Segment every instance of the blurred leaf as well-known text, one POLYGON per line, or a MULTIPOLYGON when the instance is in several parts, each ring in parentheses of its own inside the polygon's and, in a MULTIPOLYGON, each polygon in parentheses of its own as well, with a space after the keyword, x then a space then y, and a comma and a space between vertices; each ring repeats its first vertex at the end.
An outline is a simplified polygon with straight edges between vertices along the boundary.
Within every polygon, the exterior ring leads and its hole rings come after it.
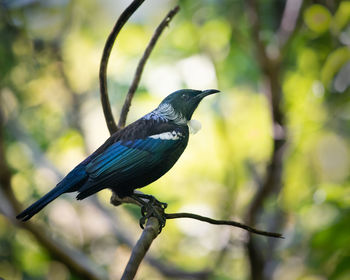
POLYGON ((350 59, 350 49, 347 47, 342 47, 333 51, 328 57, 322 69, 321 76, 322 81, 325 86, 325 87, 329 87, 331 82, 332 81, 334 77, 344 64, 345 65, 350 59))
POLYGON ((204 49, 205 48, 209 47, 212 51, 217 52, 221 51, 226 47, 228 47, 231 32, 230 27, 227 21, 223 19, 217 19, 206 22, 204 25, 201 29, 202 36, 201 37, 201 43, 204 49))
POLYGON ((318 4, 314 4, 306 9, 304 13, 304 20, 308 27, 313 31, 320 34, 325 32, 329 29, 332 17, 329 11, 326 7, 323 6, 318 4))
POLYGON ((170 37, 172 41, 173 46, 189 54, 195 52, 197 49, 197 44, 199 39, 198 36, 199 35, 197 29, 194 25, 187 21, 183 21, 182 23, 178 23, 180 24, 171 32, 170 37))
POLYGON ((342 274, 345 270, 349 272, 350 270, 350 266, 344 264, 348 262, 350 255, 350 235, 344 233, 344 229, 347 228, 350 223, 350 213, 349 209, 343 211, 342 215, 329 227, 315 234, 312 239, 311 243, 312 249, 310 253, 313 258, 314 266, 330 275, 342 274))
POLYGON ((339 5, 339 6, 334 16, 333 23, 333 28, 338 32, 342 30, 349 22, 350 20, 350 1, 342 1, 339 5))

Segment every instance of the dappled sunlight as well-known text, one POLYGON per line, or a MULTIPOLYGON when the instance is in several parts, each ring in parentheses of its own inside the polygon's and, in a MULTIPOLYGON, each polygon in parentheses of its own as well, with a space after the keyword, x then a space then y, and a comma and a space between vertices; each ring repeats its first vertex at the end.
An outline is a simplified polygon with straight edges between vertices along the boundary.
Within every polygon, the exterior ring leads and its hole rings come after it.
MULTIPOLYGON (((192 221, 191 219, 181 219, 176 222, 177 223, 180 230, 184 233, 188 235, 197 237, 197 240, 200 239, 209 234, 209 232, 212 227, 210 225, 196 221, 192 221)), ((185 212, 200 213, 201 215, 208 216, 213 216, 212 210, 206 205, 192 204, 188 204, 179 209, 179 212, 185 212)))
POLYGON ((193 56, 179 61, 176 66, 180 71, 182 78, 185 83, 185 87, 194 89, 203 90, 213 88, 217 88, 217 80, 214 66, 208 57, 204 56, 200 56, 196 55, 198 56, 193 56))
POLYGON ((350 155, 348 147, 346 142, 341 138, 334 135, 326 135, 321 137, 316 145, 315 156, 315 164, 325 181, 329 181, 342 182, 349 176, 350 164, 350 155))
POLYGON ((65 200, 59 199, 56 204, 52 205, 48 208, 50 221, 52 227, 54 231, 56 231, 58 235, 67 238, 71 242, 81 246, 83 244, 85 233, 82 229, 82 223, 79 218, 76 210, 70 202, 65 200))
POLYGON ((151 67, 150 71, 145 76, 145 83, 149 89, 150 93, 154 94, 163 98, 168 94, 180 88, 182 84, 181 78, 176 68, 171 65, 160 65, 158 66, 151 67))

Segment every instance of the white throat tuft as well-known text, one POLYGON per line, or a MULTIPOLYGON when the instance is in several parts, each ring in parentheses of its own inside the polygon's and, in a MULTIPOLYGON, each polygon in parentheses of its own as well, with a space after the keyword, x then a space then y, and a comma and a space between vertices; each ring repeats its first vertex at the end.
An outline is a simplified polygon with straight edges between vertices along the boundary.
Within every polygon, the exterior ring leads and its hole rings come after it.
POLYGON ((193 120, 195 119, 188 121, 187 124, 189 128, 189 132, 192 134, 196 134, 201 128, 202 127, 201 123, 197 120, 193 120))

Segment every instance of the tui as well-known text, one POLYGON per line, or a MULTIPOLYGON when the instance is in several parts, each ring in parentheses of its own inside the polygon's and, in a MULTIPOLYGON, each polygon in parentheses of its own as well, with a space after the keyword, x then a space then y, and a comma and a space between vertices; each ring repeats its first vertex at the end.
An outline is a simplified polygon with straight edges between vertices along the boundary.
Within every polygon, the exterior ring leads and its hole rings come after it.
POLYGON ((196 129, 196 123, 191 118, 202 98, 220 91, 212 89, 203 91, 188 89, 183 89, 172 93, 165 98, 156 109, 133 123, 116 132, 106 140, 104 144, 71 171, 49 192, 17 216, 16 218, 23 221, 27 221, 49 203, 63 193, 78 192, 77 199, 81 200, 107 187, 121 197, 129 196, 133 197, 135 189, 144 187, 164 175, 175 163, 183 152, 187 145, 189 136, 189 129, 196 129))

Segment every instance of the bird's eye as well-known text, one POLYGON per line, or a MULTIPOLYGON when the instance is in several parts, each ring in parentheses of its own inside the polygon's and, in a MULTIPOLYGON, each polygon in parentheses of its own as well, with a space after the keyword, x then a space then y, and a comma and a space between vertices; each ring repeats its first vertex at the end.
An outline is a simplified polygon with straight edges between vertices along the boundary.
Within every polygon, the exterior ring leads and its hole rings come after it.
POLYGON ((184 99, 188 98, 187 97, 187 95, 186 94, 182 94, 181 98, 182 97, 184 99))

